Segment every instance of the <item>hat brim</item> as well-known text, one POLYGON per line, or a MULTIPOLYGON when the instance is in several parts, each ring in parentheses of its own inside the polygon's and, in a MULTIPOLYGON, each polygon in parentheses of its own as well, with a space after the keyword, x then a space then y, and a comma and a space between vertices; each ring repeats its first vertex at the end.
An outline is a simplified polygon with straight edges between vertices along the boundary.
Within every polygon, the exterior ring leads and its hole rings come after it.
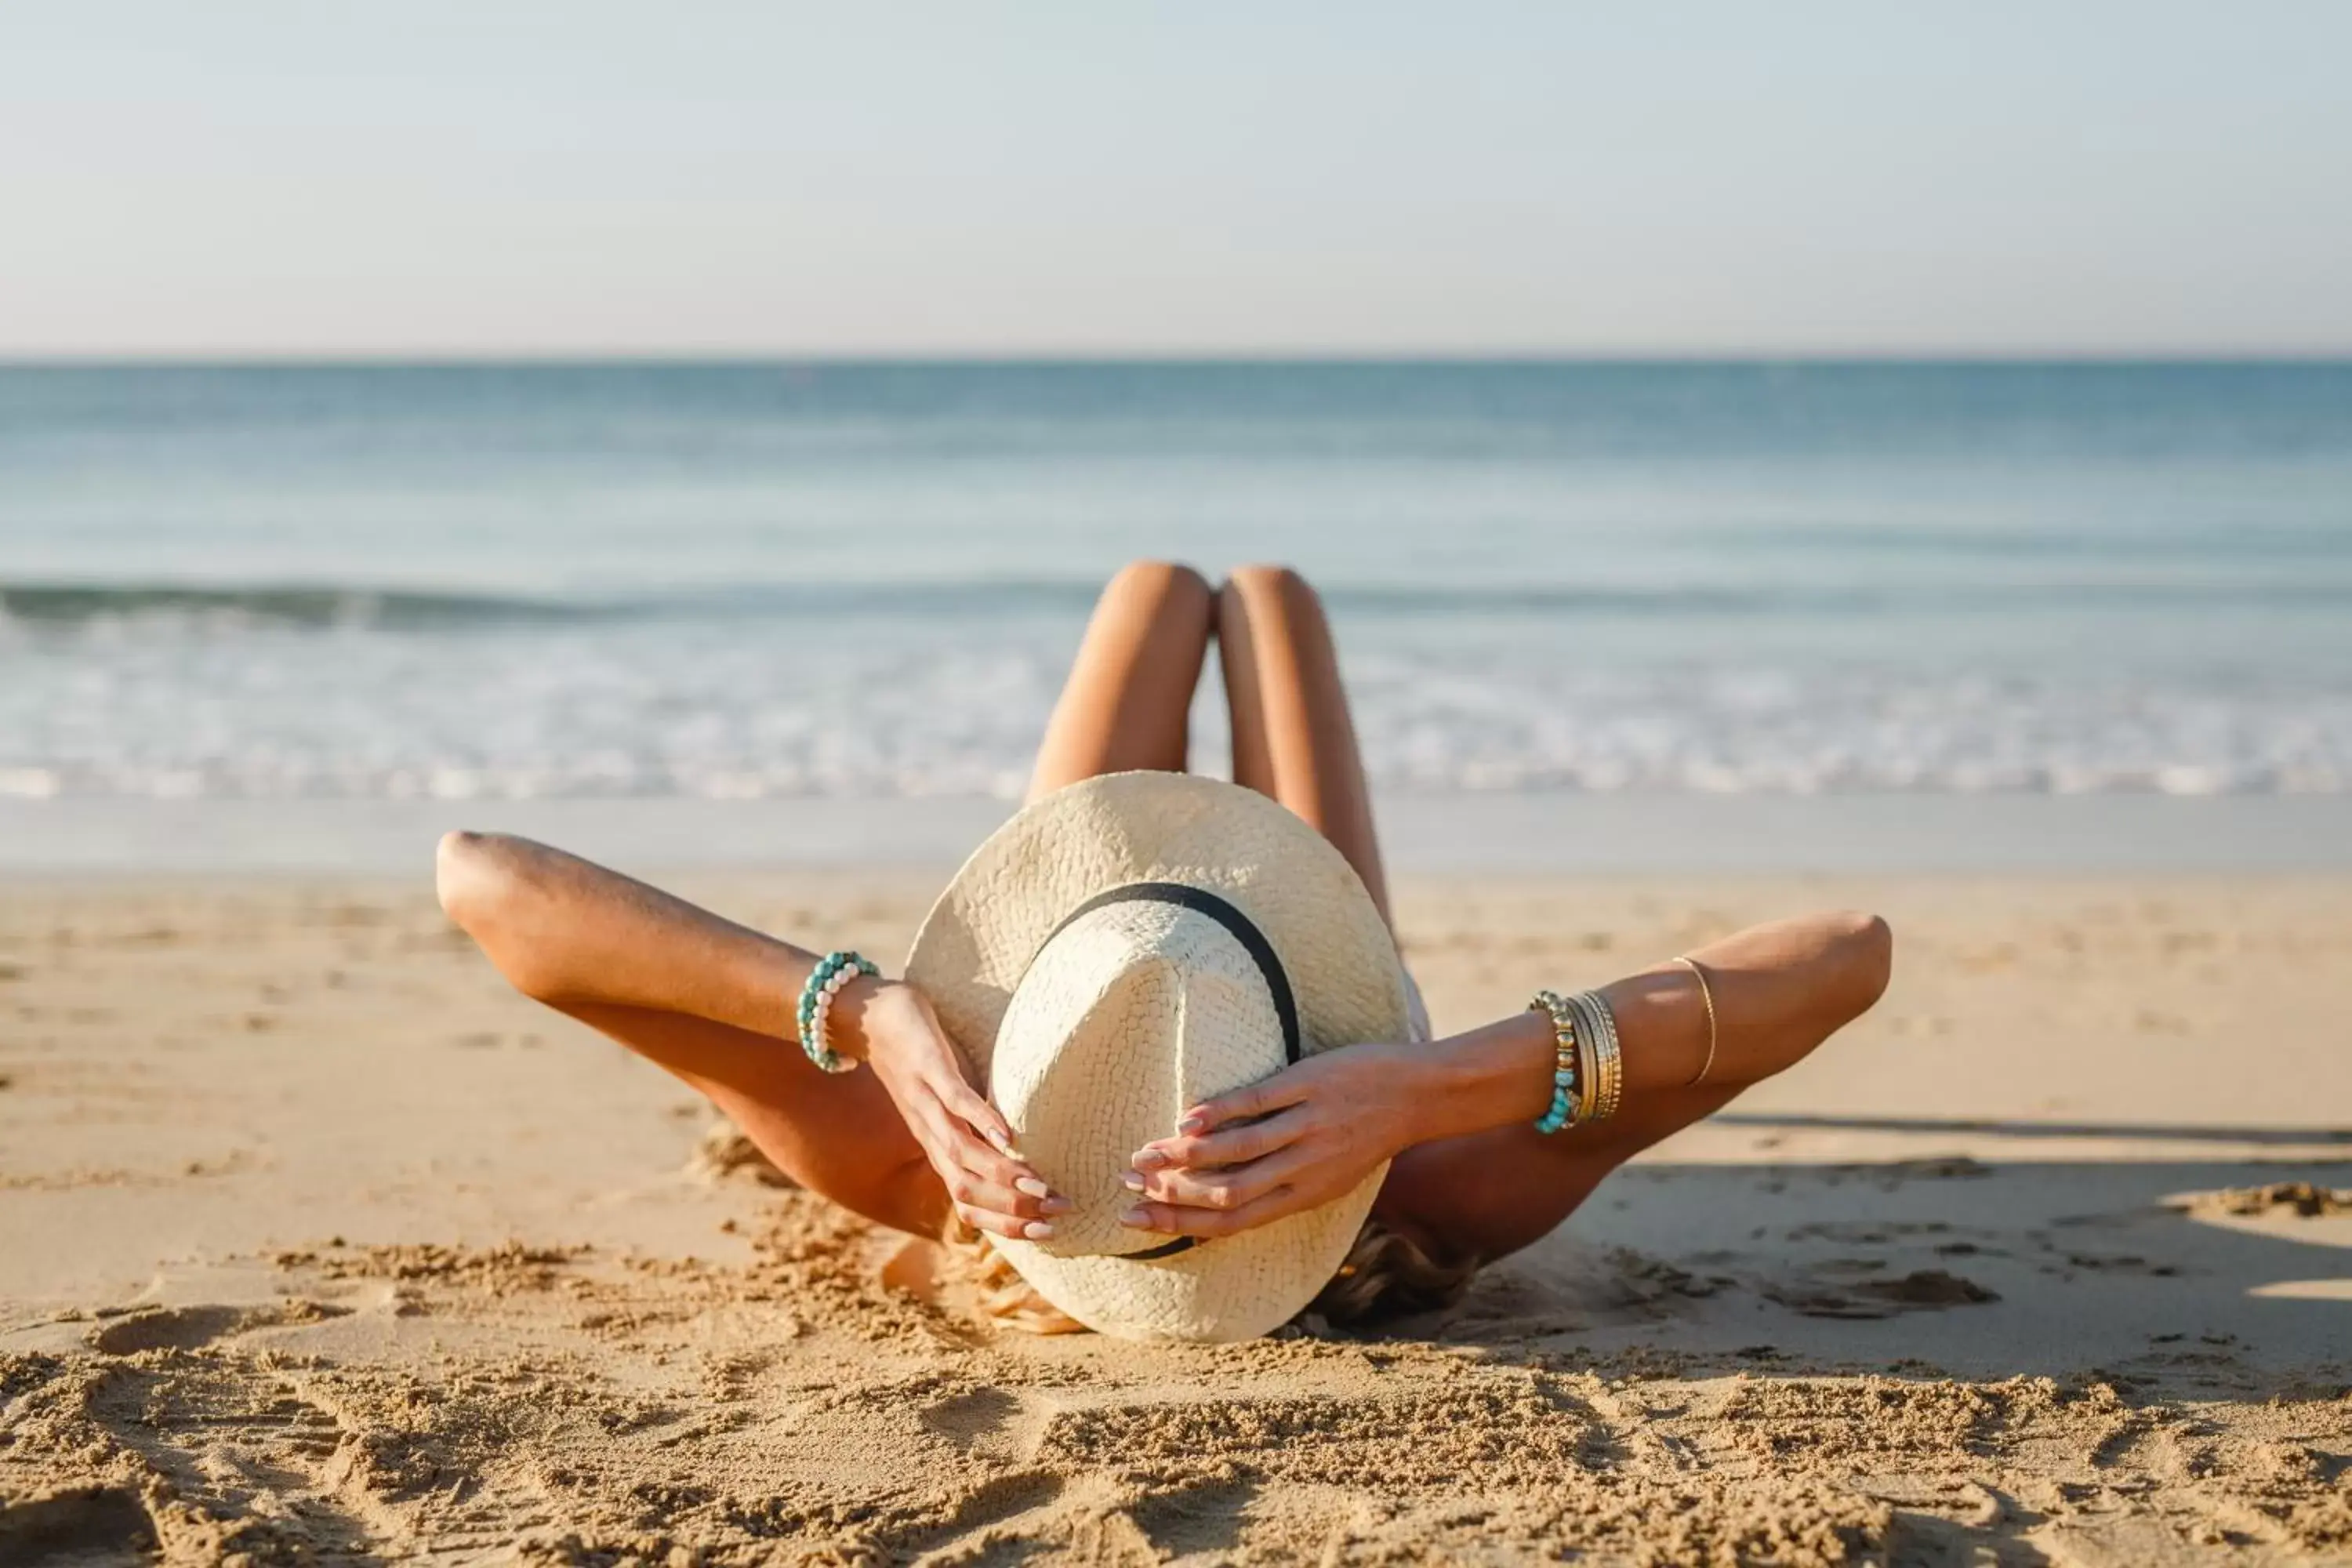
MULTIPOLYGON (((1104 891, 1140 881, 1175 882, 1210 889, 1239 909, 1267 937, 1296 995, 1304 1052, 1406 1038, 1411 1026, 1406 981, 1391 934, 1358 875, 1334 846, 1286 808, 1251 789, 1194 775, 1139 771, 1082 780, 1025 807, 981 845, 944 890, 916 936, 905 975, 932 1001, 944 1026, 984 1086, 1006 1005, 1035 952, 1067 913, 1104 891)), ((1266 1332, 1304 1306, 1339 1267, 1377 1194, 1384 1166, 1339 1200, 1164 1258, 1052 1257, 1018 1239, 988 1238, 1048 1301, 1089 1327, 1124 1337, 1232 1340, 1266 1332)))

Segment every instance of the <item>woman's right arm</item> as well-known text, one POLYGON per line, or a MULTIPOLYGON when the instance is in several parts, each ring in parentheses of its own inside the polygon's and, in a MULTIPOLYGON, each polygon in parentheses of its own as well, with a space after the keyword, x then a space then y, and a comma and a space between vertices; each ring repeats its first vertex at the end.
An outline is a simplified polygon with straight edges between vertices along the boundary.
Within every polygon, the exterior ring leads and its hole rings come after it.
MULTIPOLYGON (((440 840, 436 881, 443 908, 520 993, 562 1010, 621 1007, 688 1015, 775 1038, 801 1070, 818 1073, 798 1048, 797 1001, 818 956, 577 857, 532 841, 503 835, 452 832, 440 840)), ((967 1081, 962 1062, 925 998, 905 984, 861 976, 839 992, 828 1018, 827 1042, 844 1058, 869 1062, 967 1222, 1003 1235, 1037 1235, 1040 1223, 1067 1207, 1014 1150, 1010 1124, 967 1081)))
POLYGON ((602 1005, 643 1007, 702 1017, 792 1041, 797 1037, 794 1015, 799 992, 818 958, 803 950, 708 912, 642 882, 527 838, 460 831, 445 835, 436 853, 436 887, 444 910, 473 937, 500 973, 521 993, 551 1005, 602 1005))

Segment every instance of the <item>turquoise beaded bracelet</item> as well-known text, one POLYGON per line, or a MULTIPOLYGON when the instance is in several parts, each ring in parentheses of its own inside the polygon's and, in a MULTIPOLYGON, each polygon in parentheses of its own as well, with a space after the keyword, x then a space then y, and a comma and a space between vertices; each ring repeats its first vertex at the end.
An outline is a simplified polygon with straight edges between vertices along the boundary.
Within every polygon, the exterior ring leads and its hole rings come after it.
POLYGON ((800 994, 797 1011, 799 1038, 811 1062, 830 1074, 856 1070, 856 1061, 845 1062, 830 1047, 826 1038, 826 1022, 831 1005, 839 992, 856 977, 879 975, 877 965, 853 951, 836 951, 824 955, 811 972, 800 994))
POLYGON ((1547 1013, 1552 1024, 1556 1047, 1553 1094, 1549 1110, 1533 1124, 1538 1132, 1549 1136, 1572 1123, 1580 1078, 1579 1039, 1574 1016, 1567 1001, 1555 992, 1545 990, 1537 992, 1528 1010, 1547 1013))

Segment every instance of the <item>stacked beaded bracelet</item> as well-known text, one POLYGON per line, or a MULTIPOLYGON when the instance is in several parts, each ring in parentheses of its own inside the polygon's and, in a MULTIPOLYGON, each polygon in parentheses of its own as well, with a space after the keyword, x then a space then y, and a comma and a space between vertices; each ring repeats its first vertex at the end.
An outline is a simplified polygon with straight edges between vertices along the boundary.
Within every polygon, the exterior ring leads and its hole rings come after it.
POLYGON ((1538 1132, 1550 1135, 1574 1121, 1579 1085, 1589 1078, 1580 1062, 1582 1047, 1574 1015, 1566 1001, 1554 991, 1538 991, 1530 1004, 1530 1010, 1548 1014, 1553 1026, 1556 1047, 1553 1094, 1549 1109, 1534 1125, 1538 1132))
POLYGON ((841 1059, 827 1042, 826 1025, 830 1007, 840 991, 860 975, 878 975, 877 965, 853 951, 838 951, 826 954, 811 972, 800 994, 797 1015, 800 1041, 812 1062, 829 1074, 854 1071, 858 1063, 841 1059))

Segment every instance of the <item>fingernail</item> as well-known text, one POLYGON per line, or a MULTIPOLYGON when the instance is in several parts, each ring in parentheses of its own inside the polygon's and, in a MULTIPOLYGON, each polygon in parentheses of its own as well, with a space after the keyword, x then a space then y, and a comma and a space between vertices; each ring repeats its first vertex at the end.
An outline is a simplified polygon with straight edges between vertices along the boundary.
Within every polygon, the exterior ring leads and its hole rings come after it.
POLYGON ((1139 1205, 1131 1207, 1119 1215, 1120 1224, 1132 1227, 1148 1227, 1150 1222, 1148 1211, 1139 1205))
POLYGON ((1179 1121, 1177 1126, 1179 1133, 1189 1134, 1198 1134, 1207 1127, 1206 1118, 1197 1114, 1189 1114, 1179 1121))
POLYGON ((1028 1239, 1040 1240, 1050 1238, 1055 1233, 1054 1226, 1045 1221, 1039 1220, 1028 1222, 1024 1226, 1024 1234, 1028 1239))
POLYGON ((1051 1194, 1045 1198, 1041 1205, 1045 1213, 1051 1215, 1069 1212, 1075 1206, 1071 1200, 1057 1194, 1051 1194))
POLYGON ((988 1140, 1001 1152, 1010 1156, 1017 1157, 1017 1152, 1013 1140, 1004 1134, 992 1129, 987 1131, 988 1140))
POLYGON ((1043 1180, 1030 1176, 1016 1177, 1013 1184, 1017 1190, 1028 1195, 1042 1199, 1050 1195, 1050 1188, 1043 1180))
POLYGON ((1122 1184, 1130 1191, 1139 1193, 1145 1189, 1145 1179, 1140 1173, 1130 1171, 1121 1174, 1122 1184))
POLYGON ((1166 1153, 1157 1149, 1146 1148, 1136 1152, 1131 1159, 1131 1163, 1139 1172, 1157 1169, 1169 1165, 1171 1162, 1166 1153))

